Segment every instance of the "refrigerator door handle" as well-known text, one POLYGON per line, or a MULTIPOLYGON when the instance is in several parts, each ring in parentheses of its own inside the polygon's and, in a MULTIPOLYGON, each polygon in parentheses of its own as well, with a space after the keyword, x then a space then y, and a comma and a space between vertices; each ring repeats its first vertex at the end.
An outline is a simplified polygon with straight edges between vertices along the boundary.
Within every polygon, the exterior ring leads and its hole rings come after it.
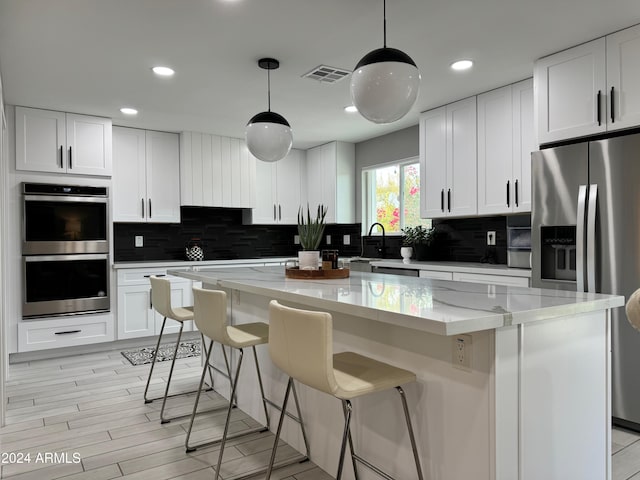
POLYGON ((587 264, 587 291, 591 293, 596 293, 596 231, 596 221, 597 203, 598 187, 596 183, 589 186, 587 217, 587 240, 586 244, 587 264))
POLYGON ((585 264, 585 219, 587 196, 587 185, 579 185, 576 230, 576 274, 577 292, 585 292, 585 264))

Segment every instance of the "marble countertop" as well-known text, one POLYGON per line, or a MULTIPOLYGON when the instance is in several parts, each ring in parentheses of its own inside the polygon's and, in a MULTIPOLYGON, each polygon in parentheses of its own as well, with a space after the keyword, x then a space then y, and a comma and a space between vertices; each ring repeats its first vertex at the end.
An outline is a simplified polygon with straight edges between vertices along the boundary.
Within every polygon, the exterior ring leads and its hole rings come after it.
POLYGON ((505 275, 517 277, 531 277, 531 269, 511 268, 503 264, 490 264, 486 263, 439 261, 418 261, 412 260, 408 263, 404 263, 402 259, 371 259, 370 266, 407 269, 470 273, 477 273, 495 275, 505 275))
POLYGON ((349 278, 336 280, 297 280, 285 278, 283 266, 271 267, 172 269, 167 273, 223 288, 232 289, 308 306, 308 307, 347 314, 442 335, 454 335, 550 319, 568 315, 604 310, 624 305, 624 297, 608 295, 518 287, 490 285, 351 271, 349 278))
POLYGON ((134 261, 127 261, 115 262, 112 269, 147 268, 166 267, 170 268, 201 267, 236 264, 257 264, 282 263, 293 257, 264 257, 262 258, 240 259, 212 260, 194 261, 170 260, 134 261))

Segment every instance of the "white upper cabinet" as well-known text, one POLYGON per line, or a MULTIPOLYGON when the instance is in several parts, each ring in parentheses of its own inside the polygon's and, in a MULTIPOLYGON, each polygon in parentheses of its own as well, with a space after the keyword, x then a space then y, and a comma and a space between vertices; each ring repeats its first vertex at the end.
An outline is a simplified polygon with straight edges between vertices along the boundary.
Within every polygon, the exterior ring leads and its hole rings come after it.
POLYGON ((640 125, 640 24, 610 35, 606 37, 607 82, 609 98, 607 105, 608 130, 614 130, 632 127, 640 125))
POLYGON ((112 175, 112 124, 111 119, 22 107, 16 107, 16 170, 87 175, 108 176, 112 175))
POLYGON ((297 224, 298 207, 307 201, 303 197, 305 190, 303 186, 306 182, 306 155, 304 151, 292 148, 288 155, 283 159, 273 163, 256 160, 256 176, 259 180, 256 184, 256 206, 252 212, 252 224, 297 224))
POLYGON ((478 120, 478 214, 502 214, 531 211, 531 194, 530 153, 536 149, 534 138, 533 115, 533 83, 531 79, 516 84, 506 86, 477 96, 478 120))
POLYGON ((195 132, 182 132, 180 161, 181 204, 192 206, 206 206, 244 208, 252 208, 256 206, 256 165, 257 159, 249 152, 245 142, 239 139, 195 132))
POLYGON ((472 216, 477 214, 477 144, 476 97, 472 97, 420 114, 420 155, 421 189, 421 218, 438 218, 450 216, 472 216))
POLYGON ((534 70, 538 140, 542 144, 632 127, 640 125, 640 26, 635 26, 538 60, 534 70))
POLYGON ((176 223, 180 222, 179 153, 179 134, 120 127, 113 127, 114 172, 113 177, 113 196, 114 222, 176 223))
POLYGON ((326 223, 355 223, 355 144, 335 141, 307 150, 307 173, 306 177, 307 193, 307 201, 312 212, 321 204, 327 207, 326 223))

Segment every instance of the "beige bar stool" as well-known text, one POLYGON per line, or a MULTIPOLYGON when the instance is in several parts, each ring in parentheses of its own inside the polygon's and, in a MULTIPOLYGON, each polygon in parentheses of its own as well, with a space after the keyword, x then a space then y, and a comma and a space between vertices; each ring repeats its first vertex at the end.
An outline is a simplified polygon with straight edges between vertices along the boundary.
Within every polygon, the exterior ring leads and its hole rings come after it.
MULTIPOLYGON (((354 452, 350 428, 352 409, 351 399, 370 393, 396 388, 400 395, 416 466, 418 479, 423 480, 423 476, 405 395, 400 385, 416 381, 415 373, 351 352, 333 354, 332 316, 328 313, 302 310, 283 306, 273 299, 269 307, 270 329, 269 350, 273 363, 289 375, 282 412, 285 411, 289 395, 294 379, 308 386, 342 400, 345 421, 336 480, 341 480, 347 441, 350 448, 355 478, 358 479, 357 463, 361 463, 385 479, 394 480, 392 477, 354 452)), ((284 416, 281 414, 270 461, 265 480, 270 479, 284 416)))
MULTIPOLYGON (((173 419, 185 417, 189 415, 183 415, 171 418, 165 418, 164 414, 167 398, 170 397, 194 393, 196 391, 183 392, 169 396, 170 385, 183 330, 185 321, 193 320, 194 316, 193 311, 193 307, 173 307, 171 304, 171 283, 168 279, 150 276, 151 288, 151 303, 154 309, 164 317, 161 329, 153 356, 150 370, 144 393, 144 397, 145 403, 149 403, 160 398, 163 398, 162 406, 160 416, 162 424, 170 422, 173 419), (148 398, 148 391, 161 342, 167 318, 180 323, 180 329, 178 335, 168 378, 163 397, 148 398)), ((201 333, 202 342, 205 356, 207 355, 206 345, 201 333)), ((213 377, 209 369, 211 385, 208 389, 213 389, 213 377)))
MULTIPOLYGON (((270 423, 267 407, 267 403, 279 408, 265 397, 260 369, 255 346, 268 343, 269 329, 267 324, 260 322, 230 326, 227 320, 227 296, 225 291, 203 289, 194 287, 194 318, 196 325, 201 332, 211 340, 205 364, 201 376, 199 389, 197 393, 185 443, 187 453, 191 452, 200 447, 220 443, 219 457, 216 469, 216 479, 218 478, 223 457, 226 441, 235 438, 260 431, 268 431, 270 423), (242 364, 244 348, 252 347, 258 382, 267 425, 246 430, 230 435, 228 434, 231 412, 235 405, 233 401, 229 402, 223 435, 218 439, 196 445, 189 445, 189 441, 196 414, 201 391, 210 361, 214 341, 222 346, 228 369, 228 364, 225 347, 235 348, 239 353, 235 375, 231 380, 231 388, 230 399, 235 399, 239 376, 242 364)), ((308 456, 288 462, 287 465, 307 460, 308 456)), ((254 472, 247 476, 254 476, 260 472, 254 472)), ((304 437, 306 442, 306 435, 303 430, 304 437)), ((301 421, 294 417, 301 425, 301 421)))

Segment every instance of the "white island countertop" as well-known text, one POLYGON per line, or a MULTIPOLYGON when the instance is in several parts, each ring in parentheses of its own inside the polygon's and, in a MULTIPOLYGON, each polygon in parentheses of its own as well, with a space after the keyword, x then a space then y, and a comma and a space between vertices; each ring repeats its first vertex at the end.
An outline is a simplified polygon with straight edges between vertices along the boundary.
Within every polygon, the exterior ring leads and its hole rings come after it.
POLYGON ((217 287, 250 293, 321 309, 337 312, 441 335, 455 335, 550 319, 587 312, 600 311, 624 305, 624 297, 608 295, 520 287, 488 285, 361 272, 351 272, 349 278, 334 280, 293 280, 285 277, 284 266, 269 267, 176 269, 168 270, 169 274, 203 282, 210 287, 217 287))

